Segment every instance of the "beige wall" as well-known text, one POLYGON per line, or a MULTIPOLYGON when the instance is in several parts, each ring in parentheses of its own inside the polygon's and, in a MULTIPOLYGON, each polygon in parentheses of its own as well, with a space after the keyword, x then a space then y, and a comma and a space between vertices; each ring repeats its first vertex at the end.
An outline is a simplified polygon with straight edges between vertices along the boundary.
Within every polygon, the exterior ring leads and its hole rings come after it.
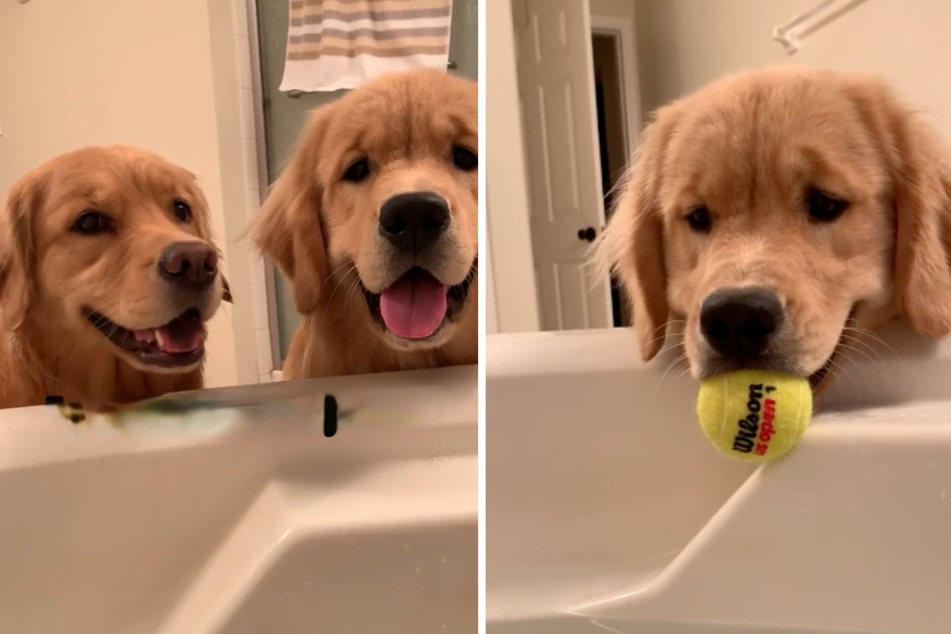
POLYGON ((634 0, 589 0, 590 14, 624 18, 633 20, 635 11, 634 0))
MULTIPOLYGON (((222 238, 228 234, 223 206, 223 177, 213 69, 208 3, 200 0, 34 0, 24 5, 14 1, 0 2, 0 190, 4 191, 20 174, 59 153, 87 144, 128 143, 149 148, 197 173, 212 208, 214 229, 227 258, 234 246, 222 238)), ((234 384, 237 380, 235 340, 231 307, 225 307, 211 323, 207 376, 210 385, 234 384)))
POLYGON ((947 71, 951 50, 948 28, 951 23, 951 3, 944 0, 876 0, 864 2, 803 40, 798 53, 788 57, 782 46, 771 39, 772 29, 816 3, 800 0, 635 0, 642 97, 645 115, 665 102, 684 94, 721 75, 743 69, 775 64, 791 63, 879 73, 889 78, 912 103, 923 108, 947 138, 951 140, 951 85, 947 71))

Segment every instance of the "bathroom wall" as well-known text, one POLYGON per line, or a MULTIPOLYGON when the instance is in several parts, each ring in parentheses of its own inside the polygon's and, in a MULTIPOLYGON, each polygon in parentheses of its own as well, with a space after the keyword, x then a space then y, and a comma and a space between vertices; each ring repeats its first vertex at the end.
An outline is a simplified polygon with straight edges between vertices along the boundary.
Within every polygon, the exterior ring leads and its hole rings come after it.
POLYGON ((872 0, 839 3, 835 6, 851 6, 850 10, 803 40, 798 53, 789 57, 780 44, 772 40, 772 29, 817 3, 813 0, 635 0, 636 22, 642 99, 645 116, 662 104, 686 93, 724 74, 744 69, 776 64, 792 63, 882 73, 916 106, 921 107, 947 138, 951 140, 951 83, 939 72, 943 60, 951 59, 951 40, 948 36, 948 27, 951 23, 951 3, 941 0, 872 0))
POLYGON ((590 14, 595 15, 623 18, 634 20, 635 11, 634 0, 589 0, 590 14))

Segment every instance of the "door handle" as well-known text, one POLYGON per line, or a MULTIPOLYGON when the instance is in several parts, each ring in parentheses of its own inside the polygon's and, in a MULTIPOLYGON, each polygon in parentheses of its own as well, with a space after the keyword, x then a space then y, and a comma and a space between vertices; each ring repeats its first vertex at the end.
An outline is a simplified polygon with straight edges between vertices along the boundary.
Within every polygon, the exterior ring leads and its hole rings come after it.
POLYGON ((579 229, 577 236, 578 235, 579 240, 590 242, 594 241, 596 236, 596 232, 593 227, 589 227, 584 229, 579 229))

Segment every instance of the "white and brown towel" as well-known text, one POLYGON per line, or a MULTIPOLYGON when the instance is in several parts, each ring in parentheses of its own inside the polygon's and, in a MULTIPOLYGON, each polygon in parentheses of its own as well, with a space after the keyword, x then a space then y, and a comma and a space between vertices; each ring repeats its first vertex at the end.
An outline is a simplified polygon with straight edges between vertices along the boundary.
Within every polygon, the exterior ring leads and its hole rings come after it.
POLYGON ((289 29, 284 75, 280 90, 314 92, 354 88, 382 73, 424 67, 436 68, 445 71, 447 67, 452 7, 452 0, 290 0, 289 29))

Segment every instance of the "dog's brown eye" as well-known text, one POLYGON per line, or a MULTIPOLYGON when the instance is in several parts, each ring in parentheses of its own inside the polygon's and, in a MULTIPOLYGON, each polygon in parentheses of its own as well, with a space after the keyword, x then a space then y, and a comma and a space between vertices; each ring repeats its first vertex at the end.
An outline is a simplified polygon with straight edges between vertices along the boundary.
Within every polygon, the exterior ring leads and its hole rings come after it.
POLYGON ((92 235, 105 232, 110 229, 109 219, 100 212, 92 211, 84 211, 75 221, 72 228, 75 232, 87 235, 92 235))
POLYGON ((178 220, 182 222, 189 222, 192 217, 191 207, 185 202, 181 200, 175 200, 172 204, 172 210, 178 220))
POLYGON ((848 202, 840 199, 835 198, 817 190, 810 190, 807 194, 807 202, 809 209, 809 214, 813 219, 824 222, 829 222, 835 220, 848 208, 848 202))
POLYGON ((356 183, 361 182, 370 176, 370 165, 368 159, 364 157, 355 161, 349 165, 343 175, 343 180, 356 183))
POLYGON ((467 148, 459 146, 454 147, 452 157, 454 165, 458 168, 464 171, 470 171, 475 170, 478 166, 478 158, 476 154, 467 148))
POLYGON ((707 207, 700 207, 695 209, 689 214, 686 217, 687 222, 694 231, 701 232, 706 232, 710 231, 712 224, 712 217, 707 207))

